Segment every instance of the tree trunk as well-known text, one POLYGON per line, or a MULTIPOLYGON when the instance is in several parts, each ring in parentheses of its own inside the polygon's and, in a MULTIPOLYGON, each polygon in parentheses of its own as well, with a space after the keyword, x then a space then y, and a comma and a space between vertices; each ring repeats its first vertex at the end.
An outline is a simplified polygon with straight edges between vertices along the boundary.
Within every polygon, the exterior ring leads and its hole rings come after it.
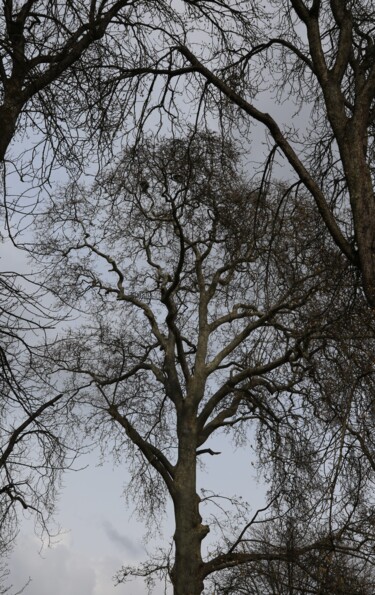
POLYGON ((14 66, 13 71, 18 70, 18 74, 13 73, 12 78, 6 81, 4 85, 4 95, 2 104, 0 106, 0 124, 1 128, 0 143, 0 161, 4 160, 8 148, 15 135, 18 119, 21 113, 25 101, 22 97, 22 89, 25 74, 23 70, 23 66, 14 66))
POLYGON ((204 589, 203 576, 203 562, 201 554, 201 547, 202 541, 209 531, 208 527, 203 525, 199 510, 200 499, 196 490, 196 452, 197 444, 196 417, 194 412, 187 413, 184 406, 185 414, 178 427, 179 439, 179 455, 176 467, 175 480, 174 506, 175 516, 175 532, 174 536, 175 548, 175 563, 171 575, 175 595, 200 595, 204 589))
POLYGON ((375 310, 375 200, 370 170, 367 162, 366 149, 363 142, 363 136, 358 132, 359 126, 352 126, 347 138, 342 142, 341 153, 348 185, 359 257, 364 292, 370 306, 375 310))
POLYGON ((4 160, 7 149, 15 134, 16 127, 17 121, 20 111, 20 109, 9 107, 3 104, 0 108, 0 124, 1 128, 0 145, 0 161, 4 160))

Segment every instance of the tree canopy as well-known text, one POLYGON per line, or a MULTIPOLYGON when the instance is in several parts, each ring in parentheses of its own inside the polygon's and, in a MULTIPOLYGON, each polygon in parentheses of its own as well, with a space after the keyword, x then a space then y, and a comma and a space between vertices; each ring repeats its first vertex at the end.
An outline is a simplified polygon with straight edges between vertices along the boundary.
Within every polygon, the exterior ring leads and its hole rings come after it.
POLYGON ((373 310, 375 306, 374 119, 375 69, 373 33, 375 18, 372 2, 345 0, 234 1, 191 0, 52 2, 4 0, 0 14, 0 149, 4 238, 41 259, 42 269, 36 276, 7 269, 0 272, 1 374, 0 526, 6 544, 12 542, 19 509, 35 510, 43 524, 52 509, 58 472, 75 458, 70 432, 78 427, 77 406, 93 434, 105 442, 107 426, 118 429, 118 445, 125 443, 134 478, 133 490, 146 495, 152 513, 171 496, 176 514, 175 560, 137 570, 145 575, 159 567, 169 574, 177 594, 202 591, 204 581, 216 572, 228 571, 237 564, 266 561, 280 563, 277 579, 283 581, 290 543, 259 548, 253 521, 243 518, 243 529, 211 546, 202 518, 196 477, 197 457, 215 456, 208 441, 217 431, 245 437, 249 427, 257 434, 259 463, 271 482, 269 508, 280 522, 290 508, 301 522, 308 517, 315 526, 292 551, 297 560, 313 550, 320 565, 322 551, 337 554, 333 572, 361 561, 372 564, 373 403, 373 310), (52 327, 60 328, 67 306, 80 314, 86 322, 54 340, 52 327), (35 459, 27 469, 24 454, 35 444, 35 459), (263 155, 259 149, 259 129, 265 130, 263 155), (70 179, 67 185, 56 186, 58 176, 70 179), (85 174, 96 178, 92 185, 84 181, 85 174), (60 313, 49 306, 53 295, 60 313), (276 180, 282 165, 283 181, 276 180))
POLYGON ((299 519, 308 514, 316 536, 296 546, 292 554, 298 558, 309 551, 335 549, 369 561, 372 538, 368 537, 359 548, 357 541, 372 521, 371 490, 373 475, 365 449, 372 450, 372 439, 361 440, 361 424, 373 391, 373 320, 354 284, 355 273, 327 235, 320 217, 303 193, 292 194, 280 183, 261 196, 241 172, 236 146, 214 134, 192 132, 191 136, 156 141, 152 138, 125 151, 116 165, 103 172, 91 188, 72 183, 63 188, 40 220, 38 252, 41 256, 47 285, 61 303, 73 306, 90 318, 47 351, 58 384, 64 374, 67 391, 76 391, 82 419, 89 418, 94 437, 116 436, 116 452, 130 460, 132 475, 130 486, 143 511, 154 515, 170 496, 175 511, 174 559, 119 574, 147 574, 165 569, 178 593, 202 593, 204 579, 221 570, 257 560, 286 560, 285 548, 261 550, 252 534, 253 522, 246 521, 236 535, 226 531, 217 545, 203 546, 211 527, 202 519, 201 488, 197 483, 198 458, 217 455, 209 445, 214 434, 222 431, 245 437, 250 426, 258 436, 258 451, 263 469, 270 469, 270 497, 275 516, 281 518, 289 510, 299 519))

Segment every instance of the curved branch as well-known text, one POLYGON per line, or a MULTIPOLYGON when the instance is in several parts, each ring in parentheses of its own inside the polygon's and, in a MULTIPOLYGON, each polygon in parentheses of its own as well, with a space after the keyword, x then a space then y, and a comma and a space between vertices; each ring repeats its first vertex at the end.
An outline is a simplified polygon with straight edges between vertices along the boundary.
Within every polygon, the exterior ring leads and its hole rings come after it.
POLYGON ((116 406, 112 404, 109 406, 108 411, 112 418, 124 428, 126 433, 133 443, 138 447, 149 462, 162 477, 171 495, 173 495, 175 490, 173 481, 174 477, 174 467, 160 450, 156 447, 142 438, 141 436, 125 416, 120 414, 116 406))
POLYGON ((0 458, 0 468, 4 465, 11 454, 16 444, 22 437, 23 432, 35 421, 37 420, 46 409, 54 405, 65 395, 59 394, 42 405, 32 413, 29 416, 23 423, 14 430, 8 442, 8 446, 7 447, 2 454, 0 458))
POLYGON ((175 49, 184 56, 195 68, 202 75, 232 102, 239 107, 251 117, 265 125, 300 179, 312 195, 315 200, 322 217, 335 243, 350 261, 354 264, 358 264, 357 254, 340 229, 320 187, 305 167, 290 144, 274 119, 268 113, 260 111, 231 88, 208 68, 204 66, 192 52, 186 46, 180 45, 175 49))

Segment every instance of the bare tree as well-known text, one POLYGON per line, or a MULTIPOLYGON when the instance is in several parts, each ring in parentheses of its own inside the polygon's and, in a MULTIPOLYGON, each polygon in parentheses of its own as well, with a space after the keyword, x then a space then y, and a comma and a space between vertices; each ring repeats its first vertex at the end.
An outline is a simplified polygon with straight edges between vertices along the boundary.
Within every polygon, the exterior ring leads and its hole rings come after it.
POLYGON ((147 120, 155 123, 154 115, 158 114, 158 126, 162 128, 164 116, 176 127, 187 118, 207 119, 218 117, 227 130, 232 126, 244 132, 247 122, 257 121, 267 129, 271 146, 269 165, 277 153, 284 156, 299 182, 311 193, 332 237, 342 252, 361 271, 364 291, 370 306, 375 307, 374 227, 373 134, 375 79, 373 48, 374 13, 371 3, 363 1, 289 0, 281 4, 272 0, 263 6, 253 0, 235 1, 186 0, 177 6, 171 5, 166 21, 166 5, 158 2, 149 14, 151 21, 144 27, 151 32, 147 40, 141 29, 133 30, 133 52, 127 63, 120 63, 112 56, 110 67, 112 75, 101 88, 114 97, 121 97, 126 127, 130 127, 129 113, 135 115, 138 135, 147 120), (303 111, 302 127, 293 126, 293 112, 303 111), (277 104, 289 104, 283 119, 277 104), (262 110, 262 102, 270 106, 269 111, 262 110))
MULTIPOLYGON (((360 338, 353 342, 355 324, 359 317, 350 310, 359 283, 351 268, 345 269, 315 219, 312 227, 318 231, 313 256, 308 251, 308 265, 317 279, 321 267, 313 259, 327 259, 320 282, 325 287, 324 270, 349 270, 350 286, 336 279, 311 318, 310 294, 318 295, 318 281, 312 289, 307 269, 285 281, 293 237, 285 246, 279 230, 280 213, 264 198, 269 191, 270 166, 277 153, 284 155, 296 174, 296 184, 304 185, 313 196, 333 239, 350 263, 362 272, 362 283, 369 305, 375 306, 373 239, 373 97, 374 97, 373 10, 369 2, 304 1, 272 2, 263 7, 256 2, 185 1, 178 5, 160 0, 153 2, 124 1, 46 3, 4 1, 0 17, 0 158, 4 162, 3 198, 7 231, 15 242, 15 231, 25 213, 31 213, 35 205, 18 194, 11 196, 6 175, 12 168, 31 185, 49 180, 53 167, 66 167, 76 178, 94 150, 103 159, 103 149, 127 132, 140 139, 156 116, 159 131, 167 120, 175 132, 183 128, 185 118, 197 121, 219 116, 225 130, 236 125, 242 132, 248 119, 264 124, 273 146, 262 175, 261 189, 244 192, 248 206, 228 191, 226 207, 218 214, 202 197, 202 209, 215 229, 227 230, 222 248, 250 261, 242 240, 251 237, 261 264, 256 282, 249 275, 247 290, 259 310, 243 309, 240 298, 233 322, 224 320, 215 331, 225 345, 225 334, 218 330, 231 328, 237 318, 270 332, 270 349, 274 350, 275 336, 279 332, 286 345, 280 366, 293 362, 293 373, 318 384, 321 393, 342 395, 339 399, 308 400, 317 424, 328 425, 327 437, 334 433, 339 454, 337 477, 355 467, 360 487, 369 480, 374 469, 370 391, 373 377, 367 349, 366 318, 356 327, 360 338), (289 98, 312 119, 302 135, 258 106, 267 98, 267 87, 273 82, 275 104, 289 98), (304 310, 294 299, 299 290, 308 307, 306 329, 296 338, 283 329, 284 321, 274 326, 261 316, 269 316, 272 321, 285 313, 277 310, 285 295, 291 310, 304 310), (318 334, 318 351, 305 351, 315 330, 325 320, 318 334), (26 157, 15 143, 33 135, 26 157), (296 366, 309 353, 309 366, 296 366), (271 284, 278 274, 285 280, 278 286, 271 284), (325 344, 319 333, 332 332, 325 344), (347 463, 353 452, 358 453, 351 467, 347 463), (347 329, 341 319, 349 312, 347 329)), ((24 327, 44 329, 45 313, 34 314, 15 331, 8 324, 27 309, 29 297, 22 292, 19 276, 2 272, 1 287, 8 299, 2 312, 2 374, 8 408, 4 423, 4 453, 12 443, 20 447, 31 437, 26 424, 26 435, 19 441, 11 441, 14 433, 30 420, 37 427, 35 411, 46 417, 53 408, 42 408, 55 398, 36 385, 38 376, 24 327)), ((192 395, 188 378, 195 377, 196 345, 175 326, 173 298, 180 288, 179 262, 196 250, 185 246, 182 235, 178 245, 179 198, 189 192, 182 187, 178 171, 171 186, 180 184, 180 194, 176 193, 177 215, 170 199, 168 216, 176 221, 171 232, 180 255, 172 270, 152 258, 160 246, 148 246, 129 234, 129 249, 137 243, 153 272, 131 273, 140 276, 139 282, 130 276, 131 297, 133 292, 152 294, 157 286, 163 312, 170 312, 165 322, 182 362, 175 363, 192 395)), ((121 260, 121 267, 112 253, 112 245, 103 231, 104 248, 101 254, 98 239, 91 245, 90 236, 82 238, 82 262, 76 261, 65 286, 84 299, 88 286, 84 278, 100 290, 100 270, 90 271, 92 256, 108 263, 118 277, 116 286, 104 285, 100 295, 120 296, 120 301, 144 311, 150 308, 157 323, 158 317, 147 300, 131 301, 127 292, 128 261, 121 260)), ((218 320, 236 276, 247 277, 232 255, 227 279, 225 271, 218 275, 210 307, 219 295, 218 320)), ((138 186, 130 175, 132 196, 149 197, 150 174, 139 156, 128 162, 133 167, 139 157, 138 186)), ((216 405, 199 432, 214 419, 214 409, 239 406, 242 418, 246 400, 241 393, 227 393, 216 405)), ((300 237, 305 210, 309 217, 313 211, 303 200, 298 214, 289 217, 296 227, 290 235, 300 237)), ((3 498, 21 508, 24 496, 8 487, 18 482, 4 480, 3 498)), ((156 215, 142 215, 154 225, 168 226, 158 210, 156 215)), ((214 179, 223 164, 213 158, 208 179, 214 179)), ((289 470, 283 458, 278 470, 281 485, 289 470)), ((103 315, 103 337, 115 322, 103 315)), ((69 295, 57 284, 51 289, 69 302, 69 295)), ((330 503, 340 482, 332 477, 330 503)), ((258 339, 264 358, 268 339, 258 339)), ((77 191, 71 186, 71 212, 77 191)), ((169 348, 155 337, 165 355, 169 348)), ((156 347, 136 359, 151 357, 156 347)), ((203 236, 203 244, 211 245, 211 236, 203 236)), ((71 247, 65 247, 68 260, 72 256, 71 247)), ((100 207, 91 207, 94 219, 100 207)), ((270 392, 268 384, 256 390, 270 392)), ((204 372, 210 380, 217 372, 204 372)))
POLYGON ((11 588, 4 585, 8 573, 6 563, 17 535, 22 515, 34 516, 36 530, 46 538, 50 535, 50 521, 54 508, 56 493, 62 471, 71 467, 80 449, 74 439, 74 431, 71 431, 72 419, 70 412, 68 394, 58 394, 48 383, 38 360, 30 336, 35 335, 41 339, 51 323, 56 323, 57 317, 48 316, 45 308, 37 302, 41 292, 34 296, 31 292, 32 285, 29 278, 26 291, 16 284, 17 275, 13 272, 1 276, 2 309, 0 314, 2 343, 0 349, 0 389, 1 393, 0 408, 0 554, 1 560, 0 593, 9 593, 11 588))
MULTIPOLYGON (((249 534, 258 514, 236 531, 215 521, 202 523, 201 501, 210 502, 212 497, 202 497, 196 478, 199 458, 220 455, 210 447, 211 436, 224 431, 244 440, 250 423, 258 427, 260 464, 272 470, 271 499, 276 501, 279 516, 304 498, 324 525, 323 535, 303 545, 296 554, 329 549, 372 518, 367 498, 373 479, 372 471, 342 433, 313 412, 325 403, 318 366, 338 349, 349 367, 349 347, 361 342, 369 379, 372 375, 371 349, 373 322, 356 291, 355 274, 322 228, 319 215, 300 192, 294 195, 281 184, 265 195, 240 175, 237 148, 214 135, 195 132, 187 139, 177 137, 156 144, 152 138, 125 152, 116 166, 101 175, 91 189, 73 183, 57 195, 40 223, 38 249, 50 289, 62 303, 75 305, 91 319, 78 330, 71 330, 48 354, 59 383, 64 373, 68 390, 80 390, 80 385, 90 383, 90 389, 82 389, 77 400, 85 426, 129 462, 133 477, 129 487, 138 498, 140 510, 152 518, 170 496, 175 514, 174 559, 157 560, 136 570, 124 569, 117 579, 122 582, 130 573, 147 576, 164 570, 170 576, 176 595, 202 593, 206 577, 224 569, 258 560, 286 560, 288 552, 280 548, 265 552, 251 546, 249 534), (204 547, 208 533, 217 527, 223 533, 217 544, 204 547)), ((372 536, 363 542, 346 546, 354 556, 371 556, 372 536)), ((358 379, 355 365, 348 374, 354 384, 358 379)), ((337 400, 346 398, 339 385, 336 391, 337 400)))
POLYGON ((370 595, 374 590, 375 580, 373 566, 365 559, 357 559, 345 552, 345 543, 337 543, 337 548, 309 550, 296 556, 294 552, 301 552, 304 544, 317 539, 317 534, 314 535, 314 528, 304 520, 287 516, 266 524, 264 528, 253 529, 253 535, 257 542, 259 551, 284 551, 288 554, 284 560, 262 560, 230 569, 213 577, 212 584, 212 592, 219 595, 329 595, 333 592, 337 595, 370 595))
POLYGON ((199 73, 245 113, 266 126, 277 148, 282 152, 306 188, 310 191, 335 242, 352 263, 358 264, 362 273, 363 287, 370 306, 375 307, 374 212, 374 183, 372 161, 373 149, 373 116, 375 92, 375 77, 373 32, 375 23, 372 4, 368 2, 314 1, 291 0, 285 3, 269 2, 269 8, 262 9, 251 3, 244 3, 239 9, 239 15, 233 10, 234 19, 247 18, 254 36, 237 43, 237 51, 227 53, 227 60, 222 53, 225 63, 213 68, 183 44, 177 49, 199 73), (281 99, 288 96, 299 106, 312 108, 311 126, 301 150, 297 150, 295 142, 301 138, 278 125, 277 120, 257 106, 257 96, 261 97, 262 83, 266 77, 264 70, 268 63, 270 71, 281 73, 271 78, 281 99), (343 208, 350 209, 349 234, 342 216, 343 208))
POLYGON ((53 505, 54 480, 68 461, 66 457, 68 449, 63 444, 63 433, 49 413, 51 407, 64 408, 67 403, 67 396, 51 392, 51 387, 41 377, 40 370, 36 365, 32 336, 37 336, 41 339, 51 325, 56 323, 58 317, 52 317, 39 301, 41 294, 35 291, 35 284, 25 277, 23 287, 17 282, 22 276, 11 271, 2 273, 0 282, 2 305, 0 315, 1 332, 0 359, 0 389, 1 393, 0 416, 0 540, 4 549, 12 543, 12 538, 17 532, 19 511, 28 509, 36 512, 43 528, 53 505))
MULTIPOLYGON (((89 128, 90 114, 84 123, 76 104, 78 93, 88 96, 88 89, 95 88, 100 97, 98 66, 104 66, 104 47, 112 54, 126 26, 126 13, 133 8, 128 1, 58 2, 23 1, 4 0, 0 12, 0 160, 2 164, 1 214, 6 231, 0 240, 11 239, 15 244, 22 240, 16 234, 22 218, 35 207, 35 174, 39 184, 49 179, 53 165, 79 166, 83 159, 82 147, 84 132, 80 136, 79 129, 89 128), (14 176, 9 183, 7 174, 14 172, 26 184, 26 188, 19 183, 20 191, 15 193, 8 186, 14 184, 14 176), (116 17, 117 22, 111 34, 108 30, 116 17), (73 81, 77 92, 72 93, 73 81), (28 157, 23 159, 25 149, 28 157)), ((19 511, 34 510, 43 528, 53 508, 53 499, 59 474, 74 458, 74 454, 64 441, 64 426, 58 428, 56 412, 63 409, 68 412, 67 398, 51 391, 40 369, 35 368, 34 350, 35 335, 45 339, 49 330, 60 319, 46 308, 45 291, 33 276, 2 269, 0 275, 1 310, 0 315, 0 373, 1 393, 0 416, 0 539, 3 549, 9 549, 17 532, 19 511)), ((94 113, 101 113, 104 104, 95 102, 92 97, 90 115, 95 121, 94 113)))
MULTIPOLYGON (((3 131, 0 148, 0 160, 4 159, 9 145, 16 135, 32 126, 37 126, 40 133, 46 135, 50 142, 55 153, 62 154, 59 145, 63 144, 63 150, 73 149, 75 137, 74 131, 67 128, 67 122, 80 128, 85 125, 83 121, 79 126, 79 115, 76 110, 77 97, 80 93, 90 95, 90 85, 100 85, 100 71, 105 69, 106 55, 114 55, 114 47, 118 48, 119 40, 127 37, 126 26, 131 27, 131 16, 134 11, 133 3, 128 0, 106 0, 87 3, 79 1, 62 3, 53 1, 47 3, 36 0, 20 2, 4 0, 0 16, 1 44, 1 95, 0 118, 3 131), (56 139, 50 138, 53 133, 56 139)), ((99 102, 104 100, 98 87, 97 106, 92 95, 92 109, 100 109, 99 102)), ((128 49, 122 45, 123 58, 128 49)))

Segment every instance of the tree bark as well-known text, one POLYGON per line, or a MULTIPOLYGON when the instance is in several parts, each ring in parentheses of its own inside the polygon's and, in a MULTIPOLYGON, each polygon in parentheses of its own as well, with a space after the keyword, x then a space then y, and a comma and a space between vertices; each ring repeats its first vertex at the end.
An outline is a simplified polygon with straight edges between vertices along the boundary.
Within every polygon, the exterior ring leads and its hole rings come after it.
POLYGON ((1 128, 0 145, 0 161, 4 161, 7 150, 15 134, 17 122, 21 110, 20 108, 4 105, 0 106, 0 124, 1 128))
POLYGON ((370 306, 375 310, 375 200, 370 170, 367 160, 365 139, 366 135, 364 123, 356 119, 347 127, 345 136, 338 138, 340 152, 348 185, 356 239, 364 292, 370 306))
POLYGON ((202 524, 202 520, 199 510, 200 499, 197 493, 196 482, 196 470, 197 428, 196 413, 190 405, 185 402, 178 426, 179 442, 179 455, 176 467, 174 487, 175 532, 174 536, 175 548, 175 563, 171 575, 175 595, 200 595, 204 587, 203 578, 204 574, 203 570, 204 564, 201 553, 201 543, 209 531, 208 527, 202 524))

